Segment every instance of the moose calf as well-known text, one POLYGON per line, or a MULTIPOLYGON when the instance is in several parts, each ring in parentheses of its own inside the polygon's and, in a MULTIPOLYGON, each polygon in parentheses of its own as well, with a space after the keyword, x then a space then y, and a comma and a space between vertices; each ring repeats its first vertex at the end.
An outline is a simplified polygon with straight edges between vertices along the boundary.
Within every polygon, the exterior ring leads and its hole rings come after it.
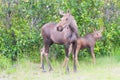
MULTIPOLYGON (((94 51, 94 48, 96 41, 102 37, 102 34, 103 28, 99 30, 94 30, 93 33, 90 33, 84 36, 85 37, 80 37, 77 39, 77 43, 76 54, 76 61, 77 65, 79 65, 78 58, 78 56, 79 50, 87 48, 89 48, 93 59, 93 63, 95 64, 96 63, 94 51)), ((72 50, 71 46, 72 46, 71 44, 69 51, 69 55, 70 54, 72 50)), ((65 58, 63 65, 64 67, 66 64, 66 60, 65 58)))

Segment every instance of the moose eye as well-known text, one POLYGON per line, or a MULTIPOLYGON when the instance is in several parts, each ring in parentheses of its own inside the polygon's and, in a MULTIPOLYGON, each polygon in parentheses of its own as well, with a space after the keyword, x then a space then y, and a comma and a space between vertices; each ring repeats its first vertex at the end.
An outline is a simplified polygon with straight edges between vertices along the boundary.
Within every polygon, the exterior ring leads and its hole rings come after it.
POLYGON ((99 36, 98 32, 96 35, 99 36))
POLYGON ((66 18, 66 22, 68 19, 69 18, 66 18))

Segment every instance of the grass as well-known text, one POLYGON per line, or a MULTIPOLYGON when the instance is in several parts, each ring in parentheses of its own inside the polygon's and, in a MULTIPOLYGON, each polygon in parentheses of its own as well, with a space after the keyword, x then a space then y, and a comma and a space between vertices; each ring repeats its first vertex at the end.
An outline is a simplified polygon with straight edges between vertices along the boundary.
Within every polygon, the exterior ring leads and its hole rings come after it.
MULTIPOLYGON (((70 73, 67 74, 65 68, 61 68, 63 67, 61 65, 63 61, 52 60, 51 64, 54 69, 55 70, 51 72, 47 72, 43 73, 40 68, 40 64, 39 63, 31 62, 32 61, 26 58, 22 59, 21 58, 18 62, 17 61, 15 65, 11 66, 10 65, 9 60, 4 57, 5 56, 0 55, 0 80, 119 80, 120 78, 120 53, 119 49, 117 50, 112 51, 112 53, 115 53, 109 56, 105 56, 97 57, 96 60, 96 65, 92 64, 92 61, 91 57, 87 58, 81 58, 79 61, 80 66, 76 68, 78 68, 78 69, 77 73, 74 73, 73 70, 73 63, 71 60, 69 63, 70 73)), ((45 65, 45 69, 48 70, 48 68, 46 64, 45 65)))
MULTIPOLYGON (((80 60, 80 66, 78 68, 78 72, 76 73, 73 72, 72 61, 70 61, 70 73, 68 74, 65 73, 65 68, 62 68, 61 63, 62 65, 62 60, 61 62, 57 62, 57 61, 52 62, 52 65, 54 69, 54 71, 50 72, 42 73, 40 67, 39 69, 39 64, 37 63, 30 62, 29 60, 23 59, 19 61, 18 62, 17 64, 12 67, 7 69, 7 70, 2 71, 0 74, 0 80, 119 80, 120 78, 120 61, 119 57, 113 56, 109 57, 101 57, 97 58, 97 62, 94 66, 91 62, 91 58, 87 59, 84 59, 80 60)), ((48 69, 47 64, 45 68, 48 69)))

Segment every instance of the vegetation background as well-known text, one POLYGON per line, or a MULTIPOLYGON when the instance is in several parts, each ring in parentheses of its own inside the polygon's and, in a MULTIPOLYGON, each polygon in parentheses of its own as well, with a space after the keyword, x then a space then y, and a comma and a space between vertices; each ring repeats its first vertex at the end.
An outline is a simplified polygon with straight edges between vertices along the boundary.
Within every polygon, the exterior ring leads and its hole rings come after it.
MULTIPOLYGON (((96 57, 105 56, 115 56, 115 55, 119 56, 120 54, 119 49, 120 51, 120 0, 0 0, 0 70, 1 70, 5 69, 11 65, 11 63, 14 64, 14 61, 19 60, 24 58, 28 59, 33 62, 40 62, 40 57, 39 59, 40 52, 39 52, 42 47, 43 47, 43 43, 41 35, 41 28, 45 23, 52 22, 59 22, 61 17, 59 13, 60 9, 66 12, 69 8, 71 13, 74 17, 77 23, 79 31, 79 35, 82 36, 93 31, 93 29, 99 29, 102 27, 106 28, 105 29, 103 33, 103 38, 99 41, 97 42, 94 50, 95 52, 96 57), (117 53, 114 52, 116 51, 117 53)), ((50 59, 53 61, 57 60, 60 61, 64 59, 65 52, 64 51, 64 47, 60 45, 55 44, 51 47, 50 52, 50 59)), ((85 50, 81 51, 80 50, 79 59, 88 59, 90 53, 85 50)))

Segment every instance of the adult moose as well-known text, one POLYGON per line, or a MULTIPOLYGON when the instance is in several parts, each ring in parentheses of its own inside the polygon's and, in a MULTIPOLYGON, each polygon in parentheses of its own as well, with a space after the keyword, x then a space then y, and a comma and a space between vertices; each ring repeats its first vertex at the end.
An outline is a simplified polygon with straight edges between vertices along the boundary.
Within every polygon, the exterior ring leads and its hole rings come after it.
MULTIPOLYGON (((73 46, 72 49, 73 47, 74 62, 74 71, 77 71, 75 58, 76 42, 78 35, 78 31, 76 22, 73 16, 71 15, 69 10, 68 9, 67 13, 63 13, 61 10, 60 13, 63 17, 62 17, 60 22, 58 23, 51 23, 51 22, 44 25, 42 27, 41 31, 44 43, 44 53, 47 63, 49 67, 49 71, 53 70, 52 69, 52 67, 50 63, 48 58, 49 50, 50 46, 54 43, 57 44, 61 44, 65 46, 66 60, 67 60, 66 64, 66 68, 67 72, 69 72, 68 61, 69 61, 69 57, 68 53, 70 44, 74 45, 73 46)), ((45 71, 44 69, 44 65, 43 60, 41 61, 42 65, 42 70, 45 71)))
MULTIPOLYGON (((103 28, 99 29, 101 30, 96 30, 96 29, 91 33, 87 34, 83 37, 78 37, 77 42, 76 55, 76 61, 77 65, 79 65, 78 58, 78 56, 79 50, 87 48, 89 48, 93 59, 93 63, 95 64, 96 63, 94 51, 94 48, 96 41, 102 37, 102 34, 103 28)), ((66 59, 65 58, 63 65, 64 67, 66 63, 66 59)), ((72 50, 72 47, 69 51, 69 55, 72 50)), ((72 46, 72 45, 71 44, 71 46, 72 46)))

